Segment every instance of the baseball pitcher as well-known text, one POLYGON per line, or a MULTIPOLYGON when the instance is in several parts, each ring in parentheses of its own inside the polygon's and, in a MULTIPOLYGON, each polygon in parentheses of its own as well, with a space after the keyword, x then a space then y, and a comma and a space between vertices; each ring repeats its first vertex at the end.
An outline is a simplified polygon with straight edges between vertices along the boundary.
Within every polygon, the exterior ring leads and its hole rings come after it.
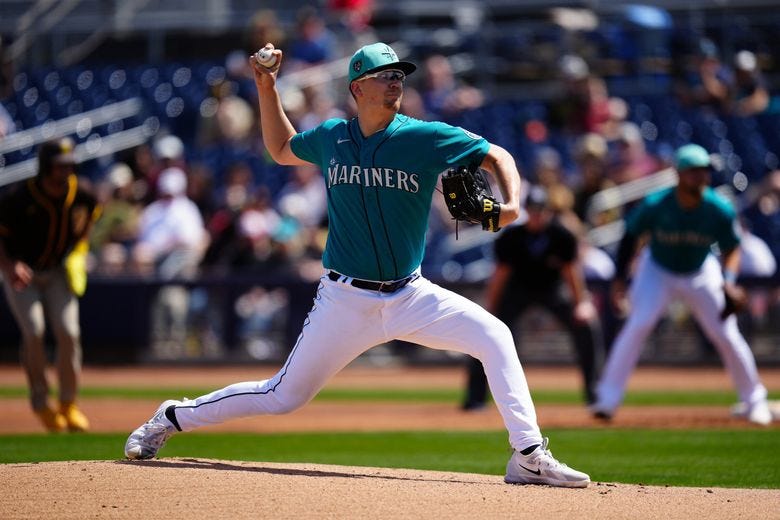
POLYGON ((283 111, 275 80, 284 54, 269 44, 252 62, 259 99, 263 139, 268 152, 279 163, 289 165, 312 163, 320 167, 327 185, 329 233, 323 259, 325 270, 299 337, 282 369, 269 380, 238 383, 190 401, 165 401, 151 419, 131 434, 124 449, 128 459, 153 458, 170 434, 243 416, 291 412, 309 402, 331 377, 372 346, 397 338, 436 349, 453 349, 470 355, 482 361, 495 399, 507 427, 514 452, 507 466, 506 481, 582 488, 589 484, 589 476, 559 463, 551 454, 537 424, 535 410, 509 328, 480 306, 425 279, 420 273, 429 211, 438 175, 448 169, 461 173, 463 186, 476 186, 464 171, 479 166, 495 175, 505 199, 500 204, 486 194, 457 189, 451 193, 466 199, 456 215, 481 222, 485 229, 495 230, 518 218, 520 176, 510 154, 476 134, 439 122, 423 122, 398 114, 406 76, 416 70, 415 64, 399 60, 392 48, 382 42, 359 48, 349 61, 348 88, 357 105, 357 117, 350 120, 331 119, 310 130, 298 134, 283 111))

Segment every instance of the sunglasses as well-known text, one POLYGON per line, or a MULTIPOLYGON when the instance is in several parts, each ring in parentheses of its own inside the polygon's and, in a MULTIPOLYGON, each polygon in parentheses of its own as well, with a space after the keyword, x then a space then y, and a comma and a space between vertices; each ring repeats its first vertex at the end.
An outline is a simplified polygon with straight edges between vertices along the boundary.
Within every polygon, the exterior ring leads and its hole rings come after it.
POLYGON ((406 75, 403 71, 394 69, 387 69, 379 72, 366 74, 356 81, 361 81, 370 78, 374 78, 379 79, 386 82, 392 82, 399 81, 403 83, 406 79, 406 75))

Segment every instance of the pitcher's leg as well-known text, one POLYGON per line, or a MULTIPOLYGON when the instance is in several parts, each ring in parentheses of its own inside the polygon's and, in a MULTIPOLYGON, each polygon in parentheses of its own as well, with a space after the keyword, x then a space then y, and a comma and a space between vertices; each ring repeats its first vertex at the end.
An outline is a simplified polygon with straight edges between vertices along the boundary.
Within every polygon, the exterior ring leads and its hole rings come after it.
POLYGON ((268 380, 243 382, 234 384, 176 406, 175 415, 181 430, 188 431, 204 425, 221 423, 234 418, 256 415, 289 413, 309 402, 331 377, 364 351, 383 340, 381 336, 382 327, 378 320, 379 312, 365 312, 367 303, 349 300, 356 295, 335 286, 336 282, 325 281, 319 288, 314 306, 308 315, 296 343, 280 371, 268 380))
POLYGON ((422 279, 414 283, 415 290, 409 292, 408 296, 398 302, 399 311, 388 326, 389 330, 403 332, 397 338, 441 350, 452 350, 468 354, 481 362, 484 367, 492 395, 509 433, 510 444, 516 449, 521 450, 543 441, 537 424, 535 411, 525 376, 518 358, 511 332, 507 326, 480 306, 464 297, 422 279))

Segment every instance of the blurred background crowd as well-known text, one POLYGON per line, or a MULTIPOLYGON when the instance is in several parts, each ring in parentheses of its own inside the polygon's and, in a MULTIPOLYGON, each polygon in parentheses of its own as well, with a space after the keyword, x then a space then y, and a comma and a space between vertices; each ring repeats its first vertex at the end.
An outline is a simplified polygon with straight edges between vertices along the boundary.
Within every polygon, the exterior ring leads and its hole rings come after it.
MULTIPOLYGON (((384 40, 420 68, 405 84, 402 112, 418 119, 447 121, 479 134, 512 152, 525 179, 546 189, 549 208, 579 238, 586 277, 593 285, 611 280, 624 211, 648 191, 674 182, 669 168, 673 149, 691 141, 702 145, 716 158, 715 184, 735 202, 744 229, 743 276, 760 280, 754 287, 754 319, 768 321, 780 302, 776 265, 780 257, 780 49, 775 37, 780 14, 759 2, 585 2, 556 7, 546 2, 333 0, 272 2, 226 1, 80 1, 61 3, 14 0, 0 3, 0 190, 35 174, 36 145, 48 138, 69 135, 76 139, 80 175, 92 186, 104 210, 90 237, 90 284, 142 279, 158 284, 150 326, 160 357, 186 355, 189 341, 197 353, 220 355, 229 342, 239 342, 257 360, 274 357, 273 331, 285 330, 278 317, 296 306, 281 282, 314 282, 321 274, 320 260, 327 234, 324 179, 317 167, 280 167, 264 152, 257 116, 257 99, 247 57, 269 41, 286 52, 279 78, 283 102, 298 132, 333 117, 351 118, 355 110, 346 85, 347 60, 359 45, 384 40), (228 277, 242 289, 226 296, 214 288, 228 277), (229 304, 230 318, 214 309, 229 304)), ((491 274, 493 236, 478 229, 460 229, 458 241, 442 200, 435 200, 423 272, 433 280, 478 285, 491 274)))

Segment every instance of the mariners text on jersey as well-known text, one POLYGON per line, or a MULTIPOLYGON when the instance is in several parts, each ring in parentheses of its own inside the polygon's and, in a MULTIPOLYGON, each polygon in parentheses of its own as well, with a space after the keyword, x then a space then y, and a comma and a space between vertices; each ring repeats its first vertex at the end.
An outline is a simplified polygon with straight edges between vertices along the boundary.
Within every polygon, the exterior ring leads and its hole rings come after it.
POLYGON ((415 173, 410 173, 392 168, 363 168, 358 165, 344 165, 336 163, 329 166, 327 176, 328 188, 341 184, 356 184, 368 187, 382 187, 399 189, 411 193, 417 193, 419 189, 419 175, 415 173))
POLYGON ((662 229, 657 229, 653 231, 653 237, 660 243, 666 245, 684 245, 700 247, 708 247, 716 241, 716 237, 711 234, 702 234, 692 230, 684 231, 675 231, 669 232, 662 229))

